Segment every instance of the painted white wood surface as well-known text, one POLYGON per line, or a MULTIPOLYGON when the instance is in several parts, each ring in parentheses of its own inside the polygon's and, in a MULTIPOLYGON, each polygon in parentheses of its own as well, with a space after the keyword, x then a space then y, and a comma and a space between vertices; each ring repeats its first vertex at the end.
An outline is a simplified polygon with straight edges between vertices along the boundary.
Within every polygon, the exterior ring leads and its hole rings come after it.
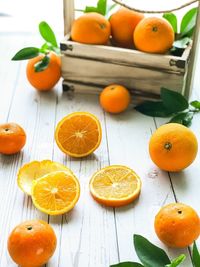
MULTIPOLYGON (((50 222, 56 232, 58 240, 58 245, 55 255, 47 265, 49 267, 106 267, 121 260, 137 260, 132 244, 133 233, 142 234, 157 244, 162 245, 157 238, 153 229, 153 221, 155 213, 164 204, 177 200, 191 205, 200 213, 199 199, 200 178, 199 180, 200 162, 199 156, 193 165, 185 171, 175 175, 165 173, 156 168, 151 161, 148 154, 148 143, 151 133, 164 121, 146 117, 132 110, 128 111, 121 115, 112 116, 103 112, 98 103, 98 96, 77 95, 72 99, 62 92, 60 83, 51 93, 38 93, 26 82, 25 71, 26 63, 11 62, 9 58, 24 44, 30 43, 35 36, 0 34, 0 123, 8 121, 14 121, 22 125, 26 131, 28 137, 26 147, 20 154, 10 157, 0 156, 0 267, 16 267, 7 253, 6 244, 9 232, 16 224, 27 219, 40 218, 50 222), (51 159, 62 163, 70 167, 81 181, 81 197, 74 210, 63 216, 53 217, 44 215, 33 207, 31 199, 23 194, 17 186, 16 181, 16 174, 19 168, 26 162, 44 159, 51 159), (110 164, 122 164, 132 167, 141 177, 143 184, 141 196, 138 201, 126 207, 118 209, 106 208, 96 203, 89 194, 88 185, 91 175, 100 168, 110 164), (98 116, 102 124, 103 132, 103 140, 99 149, 92 155, 84 159, 78 160, 72 159, 62 154, 54 142, 54 131, 56 123, 64 116, 73 111, 82 111, 91 111, 98 116)), ((183 267, 193 267, 186 249, 177 251, 166 248, 172 258, 182 252, 187 253, 188 258, 183 267)), ((200 115, 196 115, 192 128, 200 140, 200 115)), ((199 75, 196 75, 195 86, 195 98, 200 98, 199 89, 200 84, 199 75)))

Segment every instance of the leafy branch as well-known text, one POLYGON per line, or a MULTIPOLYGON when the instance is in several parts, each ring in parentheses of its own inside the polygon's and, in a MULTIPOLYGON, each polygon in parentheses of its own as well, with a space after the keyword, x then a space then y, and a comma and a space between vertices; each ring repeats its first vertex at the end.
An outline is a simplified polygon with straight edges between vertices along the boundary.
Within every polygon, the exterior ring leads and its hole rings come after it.
POLYGON ((35 64, 35 71, 38 72, 45 70, 48 66, 50 61, 50 59, 48 55, 51 51, 53 51, 58 54, 60 54, 60 50, 58 46, 56 38, 54 33, 50 26, 44 21, 43 21, 39 23, 39 30, 40 34, 45 41, 45 42, 40 48, 34 47, 27 47, 22 49, 16 53, 12 60, 16 61, 29 59, 34 58, 42 54, 44 56, 40 61, 35 64))
MULTIPOLYGON (((147 239, 140 235, 134 235, 133 238, 134 247, 137 255, 140 260, 141 263, 127 261, 129 262, 123 262, 113 265, 109 266, 112 267, 176 267, 180 265, 185 261, 186 257, 183 253, 175 259, 171 261, 168 256, 164 250, 156 246, 149 241, 147 239)), ((193 267, 200 267, 200 255, 197 248, 196 243, 194 243, 193 248, 193 256, 192 254, 193 267)))
POLYGON ((200 112, 200 102, 196 100, 197 101, 188 102, 186 98, 179 93, 165 88, 161 88, 161 100, 156 102, 157 101, 146 101, 143 103, 135 107, 136 110, 145 115, 153 117, 160 117, 165 118, 170 117, 172 118, 168 121, 171 123, 172 122, 182 124, 188 127, 191 126, 193 118, 195 114, 200 112))

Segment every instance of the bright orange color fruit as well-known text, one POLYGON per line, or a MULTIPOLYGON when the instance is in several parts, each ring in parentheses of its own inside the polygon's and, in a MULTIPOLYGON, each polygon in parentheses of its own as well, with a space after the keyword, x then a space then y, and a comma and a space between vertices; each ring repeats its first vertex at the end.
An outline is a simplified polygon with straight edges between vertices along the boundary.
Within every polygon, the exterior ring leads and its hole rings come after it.
POLYGON ((137 49, 144 52, 153 53, 163 54, 167 52, 173 45, 175 35, 172 27, 168 21, 164 19, 156 17, 150 17, 143 19, 136 27, 134 33, 134 43, 137 49))
POLYGON ((72 26, 71 33, 71 37, 73 41, 85 44, 100 45, 104 45, 108 43, 110 37, 111 31, 110 23, 109 22, 103 15, 93 12, 89 13, 87 13, 81 16, 77 19, 74 22, 72 26))
POLYGON ((4 124, 1 124, 0 127, 0 153, 7 155, 11 155, 19 152, 24 146, 26 142, 26 134, 22 127, 15 123, 8 123, 4 124))
POLYGON ((80 187, 78 179, 71 173, 63 171, 53 172, 48 174, 44 176, 39 179, 33 181, 32 191, 32 195, 33 205, 41 211, 47 214, 52 215, 60 215, 65 213, 73 209, 77 202, 79 198, 80 194, 80 187))
POLYGON ((151 158, 156 165, 160 168, 166 171, 174 172, 183 170, 191 164, 195 159, 197 154, 198 148, 198 144, 197 139, 193 132, 185 126, 175 123, 170 123, 162 126, 155 131, 150 140, 149 147, 149 151, 151 158))
POLYGON ((194 209, 184 204, 178 203, 173 203, 168 205, 167 205, 161 209, 157 215, 156 215, 154 224, 156 233, 160 240, 165 244, 170 247, 178 248, 182 248, 186 247, 190 245, 199 237, 200 233, 200 219, 198 215, 194 209))
POLYGON ((78 157, 76 158, 87 156, 95 151, 99 147, 101 140, 102 136, 102 132, 100 123, 98 119, 92 114, 87 112, 75 112, 70 114, 62 119, 58 124, 56 128, 55 135, 55 139, 58 146, 64 153, 68 155, 74 157, 78 157))
POLYGON ((144 15, 140 13, 133 11, 130 10, 126 8, 120 8, 118 11, 111 15, 110 19, 109 19, 111 26, 111 33, 114 43, 118 46, 126 48, 133 48, 133 35, 135 28, 140 21, 144 18, 144 15))
POLYGON ((112 113, 120 113, 126 110, 128 107, 131 101, 131 96, 128 90, 124 87, 120 85, 114 84, 107 87, 101 92, 100 97, 100 104, 105 111, 112 113))
POLYGON ((48 66, 45 70, 38 72, 35 71, 34 65, 43 59, 44 55, 40 55, 34 58, 29 60, 27 66, 26 70, 27 78, 31 85, 36 89, 40 91, 48 91, 52 89, 57 83, 59 80, 61 76, 61 61, 60 56, 56 55, 53 51, 49 53, 50 61, 48 66))
POLYGON ((56 236, 51 226, 44 221, 40 220, 30 220, 32 221, 27 221, 20 224, 14 228, 10 235, 8 239, 8 249, 9 253, 13 260, 15 262, 21 267, 39 267, 44 265, 53 255, 56 248, 56 236))
POLYGON ((107 206, 118 207, 130 204, 132 202, 137 198, 138 198, 141 190, 141 181, 137 174, 131 169, 125 166, 113 165, 102 169, 94 174, 90 181, 89 185, 91 194, 96 201, 107 206))

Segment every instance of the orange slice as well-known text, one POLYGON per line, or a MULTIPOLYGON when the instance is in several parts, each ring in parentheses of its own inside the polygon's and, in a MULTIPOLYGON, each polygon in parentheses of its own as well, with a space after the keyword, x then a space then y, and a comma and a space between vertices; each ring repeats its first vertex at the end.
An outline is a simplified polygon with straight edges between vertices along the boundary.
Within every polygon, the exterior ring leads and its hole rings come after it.
POLYGON ((137 174, 131 169, 125 166, 114 165, 102 169, 94 174, 90 181, 90 191, 94 199, 101 204, 108 206, 117 207, 126 205, 130 203, 138 197, 140 193, 141 189, 141 181, 137 174))
POLYGON ((17 180, 18 185, 23 192, 29 195, 31 195, 31 191, 33 180, 39 179, 40 178, 49 173, 57 171, 65 171, 71 174, 73 174, 71 170, 65 166, 59 163, 48 160, 45 160, 41 161, 33 161, 24 165, 25 166, 21 167, 18 173, 17 180))
POLYGON ((58 146, 64 153, 70 156, 75 157, 83 157, 88 155, 95 151, 99 147, 101 140, 102 136, 102 132, 100 123, 98 119, 94 115, 87 112, 75 112, 65 117, 58 123, 55 134, 55 139, 58 146))
POLYGON ((79 182, 75 176, 66 172, 62 171, 57 171, 59 172, 54 172, 46 175, 39 179, 33 181, 32 191, 32 195, 33 205, 41 211, 47 214, 52 215, 58 215, 63 214, 71 210, 76 204, 79 198, 80 192, 80 187, 79 182))

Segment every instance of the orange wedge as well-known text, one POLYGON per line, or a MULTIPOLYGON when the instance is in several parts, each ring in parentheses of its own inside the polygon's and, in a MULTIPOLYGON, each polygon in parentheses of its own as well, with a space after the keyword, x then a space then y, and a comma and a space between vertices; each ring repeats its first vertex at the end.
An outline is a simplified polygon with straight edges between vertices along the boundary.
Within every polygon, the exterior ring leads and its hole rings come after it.
POLYGON ((55 134, 55 139, 58 146, 64 153, 70 156, 77 158, 87 156, 93 152, 99 147, 101 140, 102 136, 102 132, 100 123, 98 119, 94 115, 87 112, 75 112, 65 117, 58 123, 55 134))
POLYGON ((32 192, 32 197, 33 203, 37 209, 45 213, 51 215, 60 215, 65 213, 73 209, 77 202, 79 198, 80 192, 80 187, 79 182, 75 176, 66 172, 62 171, 57 171, 59 172, 54 172, 46 175, 39 179, 33 181, 32 192))
POLYGON ((131 169, 125 166, 114 165, 102 169, 94 174, 90 181, 89 188, 90 186, 90 191, 94 199, 101 204, 108 206, 117 207, 126 205, 130 203, 135 200, 139 196, 141 189, 141 181, 137 174, 131 169))
POLYGON ((65 166, 59 163, 48 160, 44 160, 42 161, 33 161, 24 165, 25 166, 21 167, 18 173, 17 177, 17 181, 18 185, 23 192, 29 195, 31 195, 31 191, 33 180, 35 180, 40 178, 49 173, 57 171, 65 171, 71 174, 73 174, 71 170, 65 166))

